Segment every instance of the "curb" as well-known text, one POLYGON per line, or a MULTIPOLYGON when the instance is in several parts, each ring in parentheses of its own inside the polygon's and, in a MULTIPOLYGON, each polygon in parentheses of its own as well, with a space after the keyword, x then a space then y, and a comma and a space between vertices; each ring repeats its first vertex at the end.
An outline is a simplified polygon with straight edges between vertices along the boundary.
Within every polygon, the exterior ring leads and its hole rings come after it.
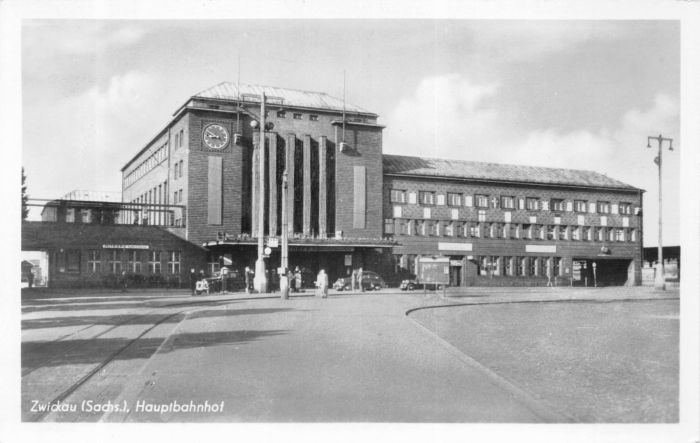
POLYGON ((523 390, 513 383, 467 355, 435 333, 413 319, 408 315, 412 312, 422 309, 428 309, 434 307, 422 307, 409 310, 405 314, 407 319, 414 325, 428 334, 450 353, 472 368, 476 369, 486 376, 489 382, 495 386, 507 392, 514 400, 522 405, 527 409, 548 423, 578 423, 579 421, 568 415, 555 411, 555 406, 550 404, 543 399, 537 398, 523 390))

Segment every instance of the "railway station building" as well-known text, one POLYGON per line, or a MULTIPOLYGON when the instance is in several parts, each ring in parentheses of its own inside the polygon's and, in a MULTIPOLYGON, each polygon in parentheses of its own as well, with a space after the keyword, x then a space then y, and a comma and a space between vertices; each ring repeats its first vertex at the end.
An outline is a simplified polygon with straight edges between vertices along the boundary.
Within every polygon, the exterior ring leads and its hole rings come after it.
MULTIPOLYGON (((581 285, 637 285, 641 283, 643 191, 596 172, 389 155, 384 152, 378 115, 323 93, 224 82, 187 99, 167 123, 122 167, 122 187, 118 222, 125 230, 146 226, 164 230, 193 247, 179 247, 183 254, 179 271, 184 276, 190 266, 214 273, 224 264, 236 271, 256 263, 259 203, 263 194, 265 242, 271 250, 266 268, 274 272, 280 265, 280 248, 275 245, 282 232, 282 175, 286 169, 288 184, 289 267, 299 266, 314 275, 324 268, 332 281, 360 267, 379 273, 386 281, 395 284, 415 272, 419 257, 449 256, 451 286, 576 284, 581 285), (266 93, 266 126, 262 142, 259 133, 262 93, 266 93), (260 189, 259 165, 262 158, 265 168, 264 187, 260 189)), ((112 244, 126 244, 113 237, 112 244)))

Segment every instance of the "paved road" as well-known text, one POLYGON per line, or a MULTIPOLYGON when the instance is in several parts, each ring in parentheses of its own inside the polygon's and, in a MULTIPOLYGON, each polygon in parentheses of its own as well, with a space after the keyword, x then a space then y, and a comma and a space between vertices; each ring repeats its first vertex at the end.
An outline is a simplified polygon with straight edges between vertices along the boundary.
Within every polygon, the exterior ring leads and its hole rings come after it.
MULTIPOLYGON (((94 299, 86 297, 25 301, 23 308, 23 405, 23 418, 51 421, 298 422, 565 422, 573 419, 520 387, 489 371, 406 317, 408 309, 459 302, 482 303, 488 298, 511 300, 517 295, 504 293, 489 295, 470 293, 471 297, 445 300, 433 295, 380 292, 360 294, 338 293, 327 299, 296 297, 289 301, 262 298, 246 299, 244 294, 216 295, 195 299, 182 294, 125 296, 114 294, 94 299), (60 397, 64 404, 77 405, 78 410, 40 414, 28 410, 33 399, 48 401, 60 397), (158 412, 141 410, 174 403, 208 406, 209 412, 158 412), (123 404, 130 411, 79 411, 83 400, 91 400, 97 404, 123 404)), ((572 297, 570 290, 566 295, 523 291, 522 297, 572 297)), ((639 291, 617 294, 617 298, 645 295, 639 291)), ((602 296, 602 291, 592 295, 578 291, 579 297, 602 296)))

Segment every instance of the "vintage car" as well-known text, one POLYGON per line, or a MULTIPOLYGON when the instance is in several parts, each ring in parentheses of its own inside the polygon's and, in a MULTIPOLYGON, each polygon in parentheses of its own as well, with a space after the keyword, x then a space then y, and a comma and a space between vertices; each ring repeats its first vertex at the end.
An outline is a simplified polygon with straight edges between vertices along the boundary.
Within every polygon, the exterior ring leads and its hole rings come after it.
POLYGON ((411 291, 419 289, 436 290, 443 290, 443 284, 427 284, 419 283, 417 279, 413 278, 411 279, 406 279, 401 282, 400 289, 403 290, 411 291))
MULTIPOLYGON (((365 290, 379 290, 383 288, 387 288, 388 286, 384 280, 377 273, 370 271, 363 271, 362 286, 365 290)), ((346 291, 352 290, 352 277, 343 277, 345 278, 340 278, 333 284, 333 288, 339 291, 347 290, 346 291)))

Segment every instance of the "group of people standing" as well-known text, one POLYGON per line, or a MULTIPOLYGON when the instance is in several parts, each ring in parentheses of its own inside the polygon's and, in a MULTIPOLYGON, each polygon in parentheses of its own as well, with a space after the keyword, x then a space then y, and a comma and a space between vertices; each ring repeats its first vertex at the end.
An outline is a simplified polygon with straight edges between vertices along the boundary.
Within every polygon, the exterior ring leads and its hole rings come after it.
MULTIPOLYGON (((192 295, 199 295, 203 293, 210 293, 210 286, 202 269, 198 274, 193 267, 190 274, 190 283, 192 295)), ((288 283, 290 292, 297 293, 302 292, 303 288, 303 277, 301 269, 297 266, 293 272, 290 268, 287 274, 288 283)), ((318 290, 318 295, 324 298, 328 296, 328 291, 329 285, 328 276, 322 268, 319 273, 315 282, 318 290)), ((245 289, 247 294, 254 293, 254 282, 255 272, 249 267, 245 267, 244 273, 245 289)), ((227 283, 229 271, 227 267, 222 267, 220 271, 221 286, 220 291, 224 294, 228 292, 227 283)), ((271 292, 275 292, 275 285, 280 283, 278 279, 269 279, 271 292)), ((220 288, 211 288, 212 291, 220 288)))

